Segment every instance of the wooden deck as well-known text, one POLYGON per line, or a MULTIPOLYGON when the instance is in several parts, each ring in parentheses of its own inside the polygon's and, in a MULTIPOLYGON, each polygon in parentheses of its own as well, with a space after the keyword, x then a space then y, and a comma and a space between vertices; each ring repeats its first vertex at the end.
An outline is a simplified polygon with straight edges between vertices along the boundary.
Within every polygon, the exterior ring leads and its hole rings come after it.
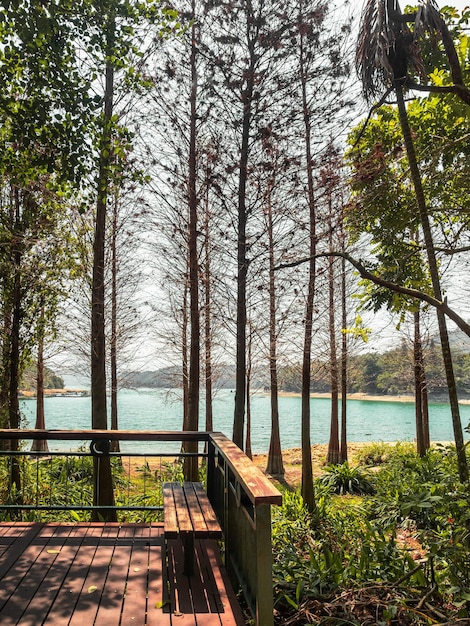
POLYGON ((163 525, 81 523, 73 524, 42 524, 17 522, 0 524, 0 625, 38 626, 45 624, 52 626, 241 626, 245 621, 222 565, 216 541, 211 539, 196 541, 196 562, 194 574, 190 577, 183 575, 183 555, 180 540, 168 541, 168 559, 164 558, 163 525))

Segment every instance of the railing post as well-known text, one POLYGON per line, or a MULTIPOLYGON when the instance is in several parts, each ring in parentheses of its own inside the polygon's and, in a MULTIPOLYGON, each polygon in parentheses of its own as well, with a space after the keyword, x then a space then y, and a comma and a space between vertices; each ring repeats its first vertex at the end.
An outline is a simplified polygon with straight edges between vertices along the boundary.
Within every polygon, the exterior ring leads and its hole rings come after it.
POLYGON ((271 530, 271 506, 267 504, 255 506, 256 557, 257 561, 256 576, 257 576, 256 585, 256 624, 259 626, 272 626, 274 622, 273 619, 273 596, 272 573, 272 553, 271 530))
POLYGON ((207 443, 207 450, 208 454, 206 468, 207 476, 206 480, 207 482, 207 486, 206 488, 209 499, 211 501, 214 494, 215 484, 215 448, 213 443, 210 439, 207 443))

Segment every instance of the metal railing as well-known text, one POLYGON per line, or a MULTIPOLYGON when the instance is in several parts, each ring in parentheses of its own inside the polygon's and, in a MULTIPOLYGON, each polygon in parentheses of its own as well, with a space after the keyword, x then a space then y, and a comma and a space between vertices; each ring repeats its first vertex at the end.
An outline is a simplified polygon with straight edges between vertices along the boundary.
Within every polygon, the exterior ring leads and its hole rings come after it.
POLYGON ((140 521, 144 522, 161 517, 161 481, 184 479, 183 461, 196 457, 201 460, 199 470, 205 477, 207 494, 223 530, 226 567, 232 582, 240 587, 259 626, 271 626, 273 622, 271 521, 271 506, 281 504, 282 497, 275 487, 241 450, 221 433, 198 432, 114 431, 0 430, 0 448, 13 441, 12 449, 21 441, 23 449, 0 450, 0 470, 10 475, 0 503, 0 511, 13 517, 22 513, 56 515, 79 511, 83 514, 96 510, 114 509, 121 515, 143 515, 140 521), (96 496, 96 475, 103 459, 111 464, 116 502, 114 506, 103 506, 96 496), (48 442, 88 442, 85 450, 83 445, 78 450, 42 452, 24 450, 24 443, 32 440, 44 440, 48 442), (113 452, 113 442, 144 442, 148 449, 113 452), (44 475, 57 478, 49 494, 40 478, 44 475), (77 483, 83 485, 83 502, 70 501, 70 492, 77 500, 77 483), (152 450, 158 444, 168 447, 169 441, 180 445, 174 450, 152 450), (197 442, 197 452, 184 452, 184 445, 190 442, 197 442), (86 476, 82 483, 80 463, 85 463, 83 472, 86 476), (61 481, 69 486, 61 491, 57 489, 61 481), (46 499, 56 493, 54 501, 46 499), (55 471, 46 472, 48 466, 55 471), (57 502, 57 492, 62 500, 57 502), (127 488, 127 502, 124 497, 127 488))

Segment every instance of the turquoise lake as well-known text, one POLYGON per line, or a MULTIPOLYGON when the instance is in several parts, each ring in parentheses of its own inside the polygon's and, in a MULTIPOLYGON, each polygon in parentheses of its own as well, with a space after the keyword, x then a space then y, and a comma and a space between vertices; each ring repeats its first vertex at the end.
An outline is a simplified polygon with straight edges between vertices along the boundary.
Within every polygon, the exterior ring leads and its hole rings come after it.
MULTIPOLYGON (((413 440, 415 436, 414 404, 410 402, 396 402, 348 400, 348 440, 352 442, 413 440)), ((180 430, 182 426, 182 411, 181 398, 178 391, 156 390, 142 390, 121 390, 118 395, 119 424, 121 429, 150 430, 180 430)), ((45 399, 46 427, 50 429, 90 429, 91 397, 50 397, 45 399)), ((284 449, 300 446, 300 426, 301 398, 289 396, 279 398, 281 433, 281 444, 284 449)), ((269 446, 270 428, 270 402, 268 396, 259 394, 252 397, 252 447, 254 452, 267 452, 269 446)), ((328 443, 331 402, 326 398, 311 398, 311 443, 328 443)), ((432 441, 453 441, 453 436, 449 405, 444 403, 430 403, 430 431, 432 441)), ((214 399, 214 430, 232 436, 234 393, 230 390, 221 390, 214 399)), ((23 427, 34 428, 36 403, 34 399, 21 400, 21 407, 24 418, 23 427)), ((470 405, 460 405, 463 428, 470 423, 470 405)), ((470 435, 465 432, 465 438, 469 439, 470 435)), ((200 428, 204 428, 203 417, 200 428)))

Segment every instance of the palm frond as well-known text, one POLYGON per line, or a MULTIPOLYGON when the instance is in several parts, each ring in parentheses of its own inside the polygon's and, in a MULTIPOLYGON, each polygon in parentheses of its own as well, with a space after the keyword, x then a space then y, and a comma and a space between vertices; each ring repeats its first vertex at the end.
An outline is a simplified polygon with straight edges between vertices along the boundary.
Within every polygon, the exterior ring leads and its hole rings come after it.
MULTIPOLYGON (((364 95, 368 101, 373 99, 396 80, 406 78, 409 69, 424 76, 424 69, 415 37, 404 19, 398 0, 367 0, 362 14, 356 52, 356 68, 362 83, 364 95)), ((434 0, 425 0, 431 7, 428 12, 429 16, 435 15, 431 9, 435 7, 434 0)))

